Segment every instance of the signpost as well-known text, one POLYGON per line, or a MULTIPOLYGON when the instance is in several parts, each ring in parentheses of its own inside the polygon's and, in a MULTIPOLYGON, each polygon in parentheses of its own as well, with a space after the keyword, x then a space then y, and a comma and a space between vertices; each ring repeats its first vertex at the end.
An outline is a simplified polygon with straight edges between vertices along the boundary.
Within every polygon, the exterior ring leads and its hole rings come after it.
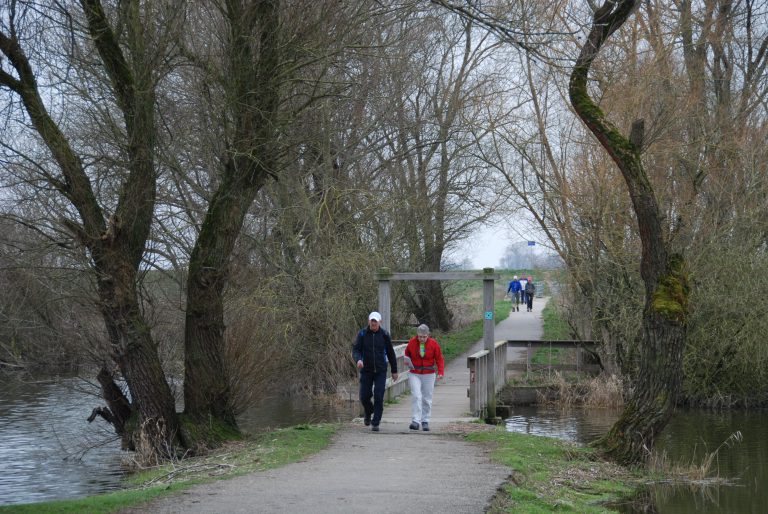
POLYGON ((533 248, 536 244, 535 241, 527 241, 527 244, 529 248, 529 263, 528 268, 531 269, 534 267, 533 261, 533 257, 532 252, 533 254, 533 248))

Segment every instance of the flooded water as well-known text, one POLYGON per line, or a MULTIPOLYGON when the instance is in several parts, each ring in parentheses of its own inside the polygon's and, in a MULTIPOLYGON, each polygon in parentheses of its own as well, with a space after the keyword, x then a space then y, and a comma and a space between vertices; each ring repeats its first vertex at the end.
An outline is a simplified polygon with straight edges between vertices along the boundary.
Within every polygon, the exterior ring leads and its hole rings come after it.
MULTIPOLYGON (((641 506, 630 504, 619 506, 619 511, 625 513, 655 512, 667 514, 709 513, 718 514, 764 513, 768 511, 768 415, 766 410, 742 412, 719 412, 695 410, 678 410, 658 442, 656 450, 664 453, 672 464, 701 464, 705 455, 717 451, 711 470, 711 475, 736 480, 734 485, 707 485, 695 486, 653 485, 640 493, 646 504, 641 506), (731 435, 741 433, 741 442, 733 443, 731 435)), ((506 422, 507 429, 511 431, 548 436, 585 444, 605 433, 619 415, 618 410, 563 410, 547 408, 525 407, 515 409, 514 413, 506 422)))
POLYGON ((0 460, 3 470, 0 474, 0 505, 37 502, 54 499, 82 497, 119 488, 122 475, 120 443, 102 422, 87 423, 86 419, 94 407, 101 403, 90 394, 94 390, 81 381, 69 379, 61 381, 10 383, 0 384, 0 460))
POLYGON ((274 395, 267 398, 255 407, 243 413, 238 419, 240 429, 248 433, 254 433, 266 430, 306 423, 347 422, 359 415, 360 406, 358 402, 338 402, 326 400, 319 400, 311 402, 304 399, 287 396, 274 395))
MULTIPOLYGON (((5 505, 84 497, 121 488, 123 475, 122 461, 130 458, 130 453, 120 451, 119 441, 106 423, 99 418, 89 425, 86 420, 94 407, 103 405, 103 401, 93 395, 98 390, 80 379, 67 379, 0 383, 0 505, 5 505)), ((266 399, 258 406, 244 413, 239 419, 240 428, 251 433, 303 423, 316 423, 342 420, 347 421, 358 415, 358 403, 319 401, 313 403, 275 395, 266 399)))

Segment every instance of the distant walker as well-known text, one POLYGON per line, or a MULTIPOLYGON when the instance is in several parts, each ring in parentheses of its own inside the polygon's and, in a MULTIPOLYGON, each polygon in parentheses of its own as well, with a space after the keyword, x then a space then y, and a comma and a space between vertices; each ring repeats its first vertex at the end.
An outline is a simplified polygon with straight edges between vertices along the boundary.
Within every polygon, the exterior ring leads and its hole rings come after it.
POLYGON ((535 295, 536 289, 535 285, 531 276, 527 276, 527 281, 525 287, 525 295, 527 308, 527 312, 532 312, 533 299, 535 295))

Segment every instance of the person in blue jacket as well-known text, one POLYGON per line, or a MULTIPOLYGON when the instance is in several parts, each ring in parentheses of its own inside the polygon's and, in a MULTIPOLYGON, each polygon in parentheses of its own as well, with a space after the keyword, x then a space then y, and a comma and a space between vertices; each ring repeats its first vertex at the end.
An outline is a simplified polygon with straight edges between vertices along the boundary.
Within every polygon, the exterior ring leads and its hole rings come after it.
POLYGON ((383 413, 384 396, 386 384, 387 366, 390 367, 393 381, 397 381, 398 373, 396 356, 389 333, 381 327, 381 314, 375 311, 370 313, 368 321, 368 326, 360 331, 353 346, 352 355, 360 374, 360 381, 359 398, 364 410, 364 422, 366 426, 372 425, 372 431, 379 432, 379 426, 383 413))
POLYGON ((513 302, 512 311, 519 311, 519 305, 521 300, 521 296, 522 286, 519 280, 517 275, 515 275, 512 281, 509 282, 507 293, 511 298, 513 302))

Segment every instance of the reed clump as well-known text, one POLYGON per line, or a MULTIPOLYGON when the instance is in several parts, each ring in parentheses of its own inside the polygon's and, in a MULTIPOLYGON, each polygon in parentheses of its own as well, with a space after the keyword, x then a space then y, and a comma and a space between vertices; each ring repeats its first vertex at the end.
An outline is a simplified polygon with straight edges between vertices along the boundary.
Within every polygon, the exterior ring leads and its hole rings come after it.
POLYGON ((732 447, 742 442, 743 436, 740 431, 735 431, 716 448, 712 451, 706 451, 699 457, 696 446, 690 460, 672 462, 665 450, 652 452, 647 463, 648 469, 665 477, 664 482, 681 482, 699 485, 711 485, 729 483, 728 479, 720 477, 718 462, 719 455, 722 450, 732 447))
POLYGON ((552 387, 556 393, 545 398, 539 398, 541 403, 560 406, 584 406, 596 408, 618 408, 624 406, 623 384, 620 378, 614 375, 604 374, 589 378, 576 381, 567 380, 560 372, 554 372, 551 378, 552 387))

